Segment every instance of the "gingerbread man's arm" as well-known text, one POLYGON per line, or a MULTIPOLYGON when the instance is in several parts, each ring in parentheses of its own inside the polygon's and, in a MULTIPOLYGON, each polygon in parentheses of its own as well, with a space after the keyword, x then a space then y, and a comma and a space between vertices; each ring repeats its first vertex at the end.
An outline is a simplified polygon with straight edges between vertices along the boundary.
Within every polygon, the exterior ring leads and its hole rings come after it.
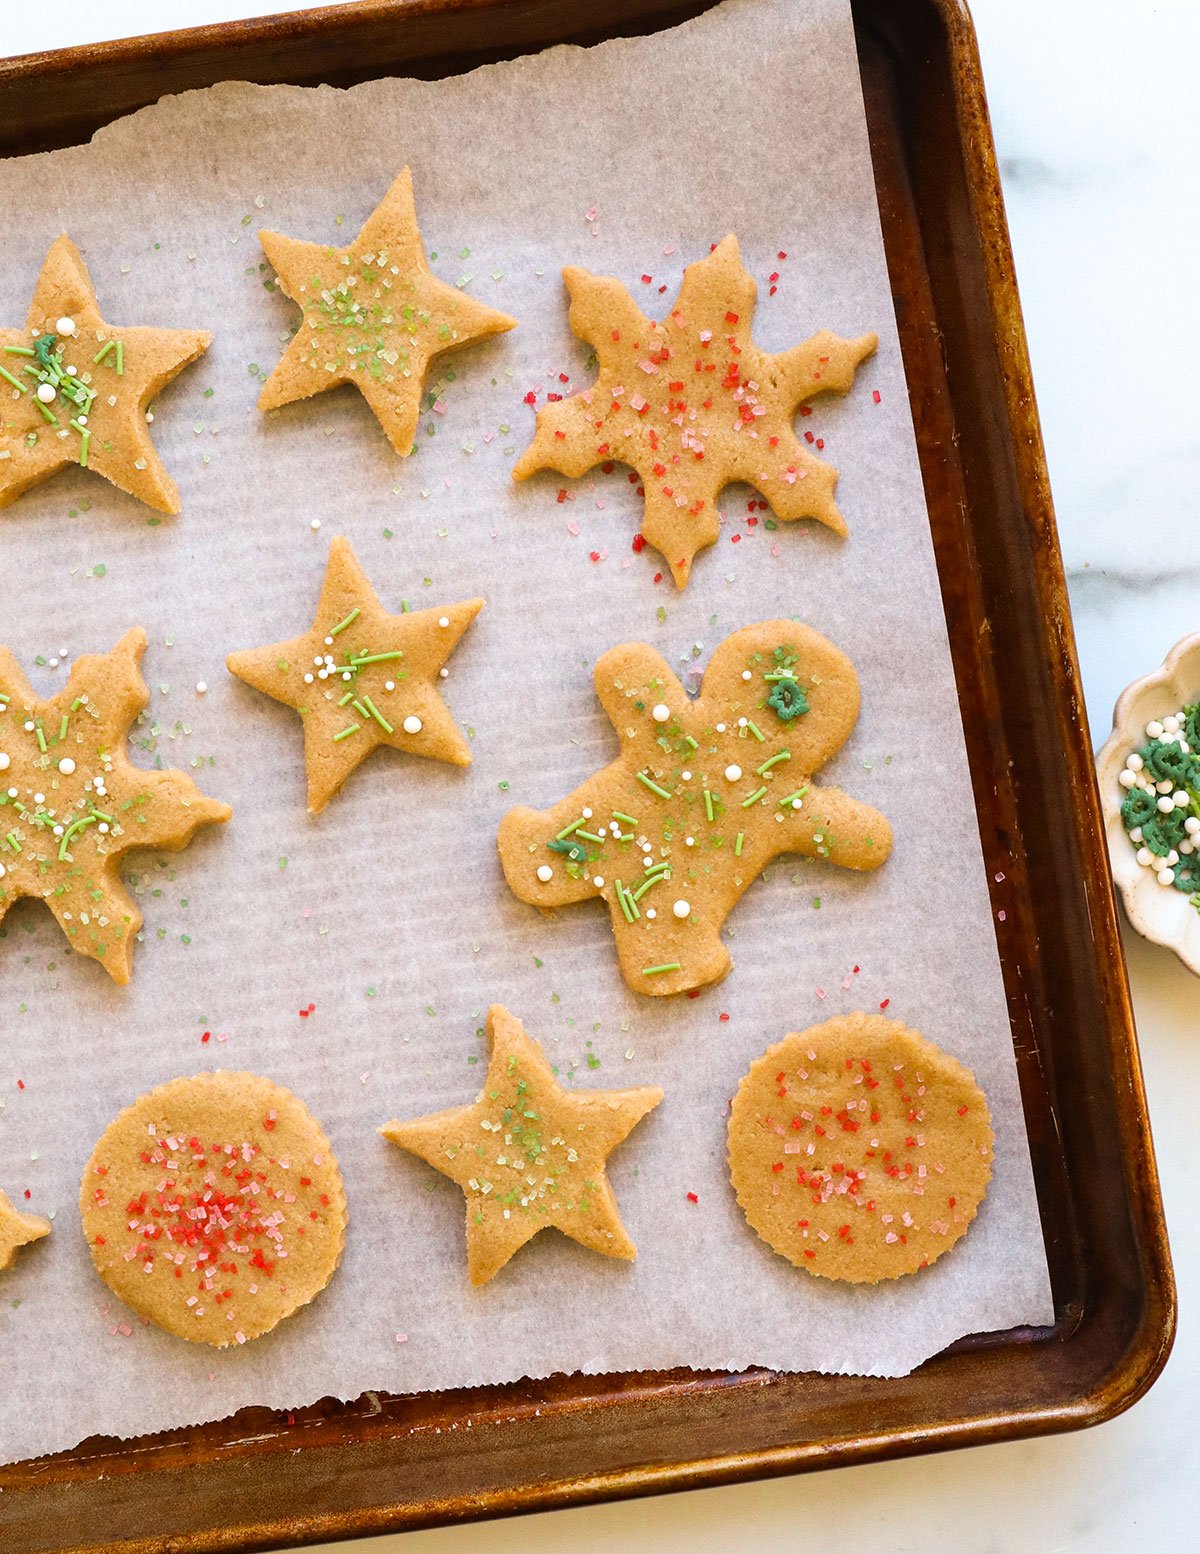
POLYGON ((856 871, 869 871, 880 867, 889 857, 892 847, 892 829, 886 817, 877 810, 838 789, 810 785, 799 810, 792 810, 783 822, 772 827, 765 839, 773 856, 791 853, 822 859, 856 871))
POLYGON ((550 908, 572 904, 595 897, 602 892, 593 883, 597 870, 588 864, 597 847, 589 838, 601 834, 599 828, 612 814, 611 796, 624 789, 624 765, 618 760, 591 777, 550 809, 540 811, 520 806, 505 814, 496 839, 505 879, 518 899, 533 905, 550 908), (591 830, 591 822, 595 820, 598 830, 591 830), (578 829, 586 834, 578 840, 578 829), (585 819, 584 810, 592 811, 585 819))

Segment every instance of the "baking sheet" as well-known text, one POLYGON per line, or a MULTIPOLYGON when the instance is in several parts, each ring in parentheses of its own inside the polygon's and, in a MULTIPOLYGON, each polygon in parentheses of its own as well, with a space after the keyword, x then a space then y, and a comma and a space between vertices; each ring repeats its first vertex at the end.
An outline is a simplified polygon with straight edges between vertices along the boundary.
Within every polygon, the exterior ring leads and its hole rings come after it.
POLYGON ((652 38, 553 51, 439 83, 381 81, 348 91, 225 86, 172 99, 101 131, 91 146, 0 164, 6 226, 0 317, 22 321, 44 250, 64 226, 89 259, 103 311, 115 321, 214 328, 209 355, 159 398, 154 435, 183 492, 182 516, 164 522, 82 471, 56 477, 0 516, 7 585, 0 637, 13 647, 45 691, 62 682, 65 657, 108 647, 130 623, 146 625, 153 698, 140 759, 183 766, 236 811, 179 857, 131 861, 147 923, 127 990, 72 954, 44 910, 26 902, 7 917, 0 946, 0 1185, 57 1223, 0 1284, 0 1454, 6 1461, 69 1446, 89 1433, 132 1434, 218 1417, 244 1406, 477 1384, 565 1370, 769 1366, 899 1375, 964 1332, 1050 1321, 1052 1310, 988 899, 879 231, 849 14, 844 0, 731 0, 707 16, 652 38), (850 653, 864 689, 859 728, 825 774, 890 816, 898 841, 887 867, 867 879, 786 858, 748 893, 725 930, 736 964, 727 982, 694 1000, 649 1001, 624 988, 599 904, 542 917, 507 893, 494 853, 495 826, 510 803, 549 804, 610 757, 613 736, 591 692, 591 663, 615 641, 650 641, 694 684, 715 643, 743 623, 797 614, 850 653), (666 312, 685 264, 731 229, 761 287, 755 338, 777 350, 821 327, 882 339, 852 395, 804 421, 839 468, 849 540, 747 511, 748 489, 725 492, 723 536, 678 595, 650 551, 632 552, 641 507, 623 472, 513 486, 507 473, 533 427, 524 396, 586 385, 586 349, 570 336, 558 267, 569 262, 621 277, 647 312, 666 312), (295 1088, 327 1127, 345 1172, 352 1221, 345 1262, 325 1295, 266 1339, 231 1352, 192 1348, 139 1322, 96 1282, 75 1213, 79 1174, 97 1134, 131 1097, 171 1076, 216 1066, 253 1068, 295 1088), (726 1102, 751 1059, 788 1029, 880 1002, 970 1064, 988 1093, 997 1125, 996 1177, 975 1227, 951 1257, 893 1288, 843 1289, 798 1275, 747 1231, 723 1169, 726 1102), (376 1137, 378 1123, 469 1100, 482 1076, 484 1010, 504 1001, 578 1084, 661 1084, 668 1097, 614 1158, 612 1178, 640 1259, 628 1268, 543 1235, 482 1292, 465 1284, 460 1192, 376 1137), (517 331, 446 359, 416 457, 396 462, 362 400, 349 388, 263 419, 253 401, 296 316, 263 269, 256 228, 345 243, 406 163, 435 271, 520 319, 517 331), (316 821, 305 816, 299 722, 224 674, 225 651, 291 636, 310 622, 331 533, 347 532, 386 603, 439 604, 482 592, 490 602, 450 664, 449 704, 472 735, 476 764, 465 773, 378 751, 316 821))

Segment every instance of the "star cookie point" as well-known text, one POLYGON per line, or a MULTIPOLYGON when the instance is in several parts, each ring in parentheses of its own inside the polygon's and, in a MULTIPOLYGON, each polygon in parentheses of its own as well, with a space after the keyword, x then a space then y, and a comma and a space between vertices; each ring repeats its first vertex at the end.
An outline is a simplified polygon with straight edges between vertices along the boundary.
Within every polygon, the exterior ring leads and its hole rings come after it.
POLYGON ((471 750, 438 689, 446 662, 485 602, 481 597, 414 612, 390 613, 384 608, 345 536, 333 538, 315 616, 310 630, 292 639, 228 655, 227 669, 255 689, 300 713, 303 725, 308 811, 319 813, 363 760, 380 745, 463 768, 471 763, 471 750))
POLYGON ((52 1227, 49 1220, 17 1209, 0 1189, 0 1273, 11 1266, 21 1248, 50 1235, 52 1227))
POLYGON ((0 506, 6 505, 62 468, 78 463, 159 512, 173 514, 179 511, 179 492, 153 445, 146 417, 149 403, 164 386, 206 350, 212 338, 208 331, 110 325, 103 319, 86 263, 65 233, 51 245, 38 278, 24 329, 0 329, 0 506))
POLYGON ((342 248, 303 241, 265 230, 259 234, 265 254, 275 270, 282 290, 304 313, 298 330, 259 394, 259 408, 268 411, 349 382, 359 389, 378 419, 394 450, 403 457, 411 453, 419 419, 420 401, 428 366, 439 355, 513 328, 517 321, 437 278, 429 266, 417 223, 410 170, 404 167, 352 243, 342 248))
POLYGON ((186 847, 201 826, 229 820, 231 807, 202 793, 183 771, 140 769, 128 759, 128 731, 150 699, 140 666, 147 643, 145 631, 135 626, 108 653, 83 655, 73 662, 65 687, 46 699, 34 692, 9 649, 0 646, 0 917, 23 895, 45 901, 76 952, 99 961, 117 984, 127 984, 142 916, 120 877, 120 860, 135 847, 175 851, 186 847))
POLYGON ((655 1086, 613 1091, 562 1088, 539 1044, 527 1035, 521 1022, 501 1005, 493 1005, 487 1014, 488 1068, 476 1102, 406 1122, 391 1122, 378 1131, 391 1142, 420 1158, 459 1185, 466 1200, 466 1232, 469 1280, 476 1286, 486 1283, 540 1230, 553 1227, 590 1250, 621 1260, 633 1261, 637 1250, 622 1222, 606 1170, 607 1157, 664 1097, 655 1086))
POLYGON ((859 364, 877 348, 874 334, 848 341, 826 330, 780 354, 761 351, 750 335, 758 287, 742 264, 736 235, 731 234, 686 269, 675 304, 665 320, 647 319, 623 284, 571 265, 563 269, 572 331, 593 348, 599 367, 595 384, 539 410, 533 440, 512 469, 517 482, 548 468, 574 478, 599 464, 625 463, 637 473, 645 497, 641 536, 664 556, 678 588, 686 586, 696 554, 719 537, 719 493, 734 480, 753 485, 783 521, 812 518, 843 536, 849 531, 834 499, 838 472, 797 438, 793 422, 802 405, 821 393, 848 393, 859 364))
POLYGON ((781 618, 741 629, 715 648, 697 698, 690 698, 662 656, 643 643, 610 648, 597 662, 596 694, 621 743, 616 758, 549 810, 513 809, 502 820, 497 844, 506 881, 521 901, 551 909, 598 898, 608 907, 622 972, 631 988, 652 997, 690 991, 721 980, 733 964, 720 936, 727 916, 749 885, 776 857, 790 852, 864 872, 879 868, 891 854, 891 825, 877 810, 813 778, 849 737, 859 713, 860 691, 852 663, 813 628, 781 618))

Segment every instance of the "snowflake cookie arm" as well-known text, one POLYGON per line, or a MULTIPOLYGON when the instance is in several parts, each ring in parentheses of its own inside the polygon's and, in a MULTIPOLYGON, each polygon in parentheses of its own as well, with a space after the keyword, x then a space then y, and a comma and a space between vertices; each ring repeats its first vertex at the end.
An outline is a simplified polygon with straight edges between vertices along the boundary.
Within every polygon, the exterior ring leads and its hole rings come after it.
POLYGON ((40 1216, 29 1214, 15 1208, 4 1192, 0 1189, 0 1273, 12 1265, 18 1249, 50 1235, 52 1227, 50 1221, 40 1216))
POLYGON ((76 881, 62 894, 52 891, 43 897, 74 952, 97 961, 117 985, 126 986, 131 978, 133 953, 137 935, 143 925, 143 915, 121 880, 115 855, 111 855, 76 881))

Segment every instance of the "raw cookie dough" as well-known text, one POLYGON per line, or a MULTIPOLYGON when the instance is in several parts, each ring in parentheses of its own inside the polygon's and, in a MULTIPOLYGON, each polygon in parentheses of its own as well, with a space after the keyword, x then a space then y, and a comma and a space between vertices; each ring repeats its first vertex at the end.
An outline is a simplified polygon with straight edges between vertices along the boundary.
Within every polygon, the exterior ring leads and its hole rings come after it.
POLYGON ((664 321, 647 320, 621 282, 569 266, 562 273, 572 299, 569 317, 573 333, 592 347, 599 364, 596 384, 538 411, 534 440, 512 470, 516 481, 548 468, 574 478, 599 464, 622 463, 636 470, 646 497, 641 536, 665 557, 678 588, 686 586, 695 554, 718 539, 718 498, 725 485, 740 480, 760 491, 780 520, 814 518, 843 536, 848 530, 834 500, 838 471, 808 451, 795 434, 793 421, 800 407, 820 393, 848 393, 859 364, 877 348, 874 333, 849 342, 825 330, 781 354, 763 352, 750 337, 758 287, 742 265, 736 236, 728 235, 709 255, 686 268, 676 303, 664 321))
POLYGON ((52 1227, 50 1221, 42 1217, 20 1211, 14 1206, 4 1192, 0 1189, 0 1273, 12 1265, 20 1248, 49 1235, 52 1227))
POLYGON ((540 1046, 526 1034, 520 1021, 498 1004, 488 1010, 489 1067, 476 1102, 407 1122, 392 1121, 380 1130, 384 1137, 420 1158, 458 1184, 465 1195, 468 1272, 472 1285, 484 1285, 538 1232, 552 1226, 591 1250, 631 1262, 637 1252, 620 1219, 617 1202, 606 1175, 606 1158, 663 1098, 662 1090, 650 1087, 624 1090, 564 1089, 558 1082, 540 1046))
POLYGON ((260 240, 284 293, 304 311, 299 328, 259 395, 259 409, 268 411, 348 382, 356 386, 376 414, 394 450, 403 457, 412 451, 427 367, 440 354, 516 327, 516 320, 482 304, 462 290, 435 277, 426 260, 424 240, 417 226, 410 171, 403 168, 352 244, 345 248, 299 240, 268 231, 259 232, 260 240))
POLYGON ((82 1177, 80 1203, 84 1234, 99 1276, 125 1303, 173 1335, 222 1347, 261 1336, 315 1297, 329 1283, 342 1255, 348 1216, 342 1176, 326 1135, 302 1102, 284 1088, 252 1073, 218 1071, 173 1080, 140 1097, 111 1123, 97 1143, 82 1177))
POLYGON ((991 1173, 994 1139, 987 1102, 970 1072, 958 1061, 897 1020, 855 1012, 787 1036, 752 1063, 733 1100, 728 1127, 728 1154, 733 1188, 750 1225, 775 1252, 814 1275, 856 1283, 871 1283, 908 1274, 933 1262, 963 1237, 984 1198, 991 1173))
POLYGON ((226 821, 232 812, 228 805, 205 796, 182 770, 146 770, 132 764, 125 749, 129 730, 150 699, 139 666, 146 647, 145 631, 134 627, 107 653, 76 658, 64 688, 46 701, 36 696, 8 648, 0 647, 0 918, 22 895, 44 900, 76 952, 99 961, 118 984, 129 982, 134 942, 144 919, 120 879, 119 860, 133 848, 181 851, 201 826, 226 821))
POLYGON ((0 328, 0 507, 62 468, 75 463, 90 469, 156 510, 174 515, 179 509, 179 493, 157 454, 150 436, 148 409, 158 391, 205 351, 213 338, 207 331, 110 325, 102 318, 88 271, 76 247, 64 234, 53 243, 41 270, 24 330, 0 328))
POLYGON ((309 813, 319 813, 360 763, 380 744, 458 766, 470 765, 471 752, 437 689, 444 664, 485 601, 481 597, 440 608, 391 615, 384 609, 345 537, 335 537, 331 544, 324 581, 312 628, 298 638, 228 655, 227 669, 252 687, 299 712, 303 723, 309 813))
POLYGON ((857 677, 849 659, 816 631, 786 619, 744 627, 715 648, 697 699, 690 699, 665 661, 650 647, 635 643, 611 649, 595 665, 595 688, 622 744, 617 758, 548 811, 518 808, 505 815, 497 841, 508 885, 521 900, 544 908, 560 907, 600 895, 609 909, 622 971, 631 988, 653 996, 683 992, 723 979, 732 963, 720 936, 726 917, 746 888, 778 854, 798 853, 862 871, 882 866, 891 852, 891 827, 879 812, 835 788, 817 787, 812 776, 846 741, 857 719, 860 701, 857 677))

